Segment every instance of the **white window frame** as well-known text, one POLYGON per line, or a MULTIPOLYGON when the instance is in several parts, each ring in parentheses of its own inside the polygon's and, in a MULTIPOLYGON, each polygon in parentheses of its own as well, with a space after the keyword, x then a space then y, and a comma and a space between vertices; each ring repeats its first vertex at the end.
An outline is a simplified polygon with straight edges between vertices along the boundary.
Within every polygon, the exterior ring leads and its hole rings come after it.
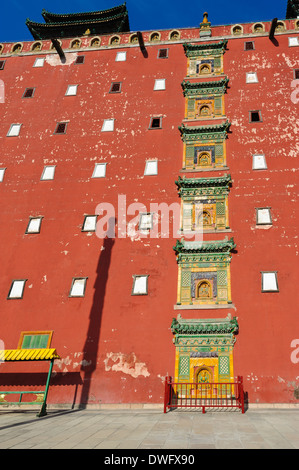
POLYGON ((45 58, 36 58, 34 63, 33 66, 34 67, 42 67, 44 66, 45 58))
POLYGON ((264 207, 260 208, 256 208, 256 225, 272 225, 271 208, 269 207, 264 207))
POLYGON ((55 165, 46 165, 45 167, 44 165, 43 171, 41 177, 41 181, 45 181, 54 180, 55 173, 56 167, 55 165))
POLYGON ((65 95, 66 96, 76 96, 77 94, 78 85, 68 85, 65 95))
POLYGON ((7 134, 8 137, 12 137, 19 136, 22 124, 14 123, 10 125, 10 128, 7 134))
POLYGON ((133 282, 131 295, 133 296, 138 295, 148 295, 148 276, 150 275, 133 275, 133 282))
POLYGON ((103 162, 99 163, 96 163, 94 169, 92 176, 92 178, 105 178, 106 176, 106 169, 107 163, 103 162))
POLYGON ((261 278, 262 282, 261 291, 264 292, 279 292, 278 285, 277 275, 277 271, 261 271, 261 278))
POLYGON ((116 56, 115 61, 119 62, 126 61, 126 51, 118 51, 116 54, 116 56))
POLYGON ((145 166, 144 175, 147 176, 157 175, 158 173, 158 160, 147 160, 145 166))
POLYGON ((166 88, 166 79, 155 79, 154 87, 154 91, 165 90, 166 88))
POLYGON ((97 219, 97 215, 86 215, 85 214, 81 232, 95 232, 96 230, 97 219))
POLYGON ((69 297, 75 298, 73 297, 79 297, 81 298, 85 296, 86 285, 87 277, 74 277, 72 280, 71 288, 70 290, 69 297))
POLYGON ((101 132, 110 132, 114 131, 114 118, 109 118, 111 119, 104 119, 103 126, 102 124, 101 132))
POLYGON ((7 299, 22 299, 23 297, 25 285, 27 279, 14 279, 11 284, 7 299))
POLYGON ((262 170, 267 169, 266 159, 264 154, 255 154, 253 155, 252 156, 252 170, 262 170))
POLYGON ((43 217, 39 216, 40 217, 30 217, 29 220, 26 230, 25 234, 36 234, 40 233, 41 225, 43 217), (37 221, 37 225, 36 223, 37 221), (31 227, 32 226, 34 227, 31 227))
POLYGON ((294 47, 299 46, 299 37, 297 36, 295 37, 288 37, 288 43, 289 47, 294 47))
POLYGON ((246 83, 258 83, 258 79, 257 74, 256 72, 247 72, 246 75, 246 83))
POLYGON ((140 213, 139 216, 139 230, 142 231, 150 231, 153 227, 153 213, 140 213), (145 219, 145 221, 142 220, 145 219))
POLYGON ((7 168, 0 168, 0 182, 3 182, 6 169, 7 168))

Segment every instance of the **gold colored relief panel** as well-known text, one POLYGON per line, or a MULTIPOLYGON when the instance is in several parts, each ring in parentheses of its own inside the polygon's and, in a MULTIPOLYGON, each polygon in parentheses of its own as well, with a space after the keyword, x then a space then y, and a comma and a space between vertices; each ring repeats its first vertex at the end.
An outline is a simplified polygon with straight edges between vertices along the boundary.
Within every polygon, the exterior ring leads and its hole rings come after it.
POLYGON ((206 120, 213 119, 217 117, 225 116, 224 107, 224 95, 220 96, 200 97, 186 97, 185 118, 195 120, 206 120))
POLYGON ((205 77, 208 75, 218 75, 223 73, 223 57, 221 56, 216 57, 212 55, 207 55, 203 57, 193 58, 188 58, 187 69, 187 76, 192 77, 205 77))
POLYGON ((202 141, 196 141, 198 142, 184 144, 183 165, 183 169, 190 170, 202 170, 222 168, 226 167, 226 146, 224 141, 220 142, 210 141, 200 142, 202 141))

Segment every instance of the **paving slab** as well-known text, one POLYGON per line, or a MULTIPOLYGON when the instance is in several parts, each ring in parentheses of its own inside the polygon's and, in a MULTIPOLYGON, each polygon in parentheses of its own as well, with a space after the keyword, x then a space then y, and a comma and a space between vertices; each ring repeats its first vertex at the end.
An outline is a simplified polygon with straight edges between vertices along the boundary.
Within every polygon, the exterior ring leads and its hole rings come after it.
POLYGON ((136 450, 150 451, 155 449, 163 451, 170 450, 187 450, 192 453, 202 449, 299 449, 299 410, 260 409, 256 410, 247 410, 246 414, 225 412, 208 412, 204 414, 194 411, 185 412, 172 410, 165 414, 160 410, 138 409, 110 410, 81 410, 49 411, 47 416, 38 419, 34 411, 18 412, 0 411, 0 449, 96 449, 125 451, 136 450))

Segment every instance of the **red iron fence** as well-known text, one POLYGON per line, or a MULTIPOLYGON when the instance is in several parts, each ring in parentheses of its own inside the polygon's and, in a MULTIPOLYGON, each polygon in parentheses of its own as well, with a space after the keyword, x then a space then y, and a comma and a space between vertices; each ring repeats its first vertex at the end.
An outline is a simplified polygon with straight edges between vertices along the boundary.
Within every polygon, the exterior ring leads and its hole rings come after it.
POLYGON ((173 382, 171 377, 165 377, 165 384, 164 407, 164 413, 166 413, 168 409, 175 408, 202 408, 202 412, 205 413, 206 408, 239 408, 244 414, 244 399, 243 378, 239 376, 238 377, 235 382, 219 383, 183 383, 173 382))

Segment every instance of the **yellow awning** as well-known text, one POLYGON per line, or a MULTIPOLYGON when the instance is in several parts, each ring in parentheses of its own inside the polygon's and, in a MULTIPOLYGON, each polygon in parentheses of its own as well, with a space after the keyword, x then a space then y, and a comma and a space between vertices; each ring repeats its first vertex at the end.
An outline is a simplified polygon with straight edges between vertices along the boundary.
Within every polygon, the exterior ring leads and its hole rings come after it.
POLYGON ((38 361, 45 360, 60 359, 60 356, 57 354, 56 349, 51 348, 51 349, 44 348, 42 349, 20 349, 0 350, 0 362, 19 361, 38 361))

